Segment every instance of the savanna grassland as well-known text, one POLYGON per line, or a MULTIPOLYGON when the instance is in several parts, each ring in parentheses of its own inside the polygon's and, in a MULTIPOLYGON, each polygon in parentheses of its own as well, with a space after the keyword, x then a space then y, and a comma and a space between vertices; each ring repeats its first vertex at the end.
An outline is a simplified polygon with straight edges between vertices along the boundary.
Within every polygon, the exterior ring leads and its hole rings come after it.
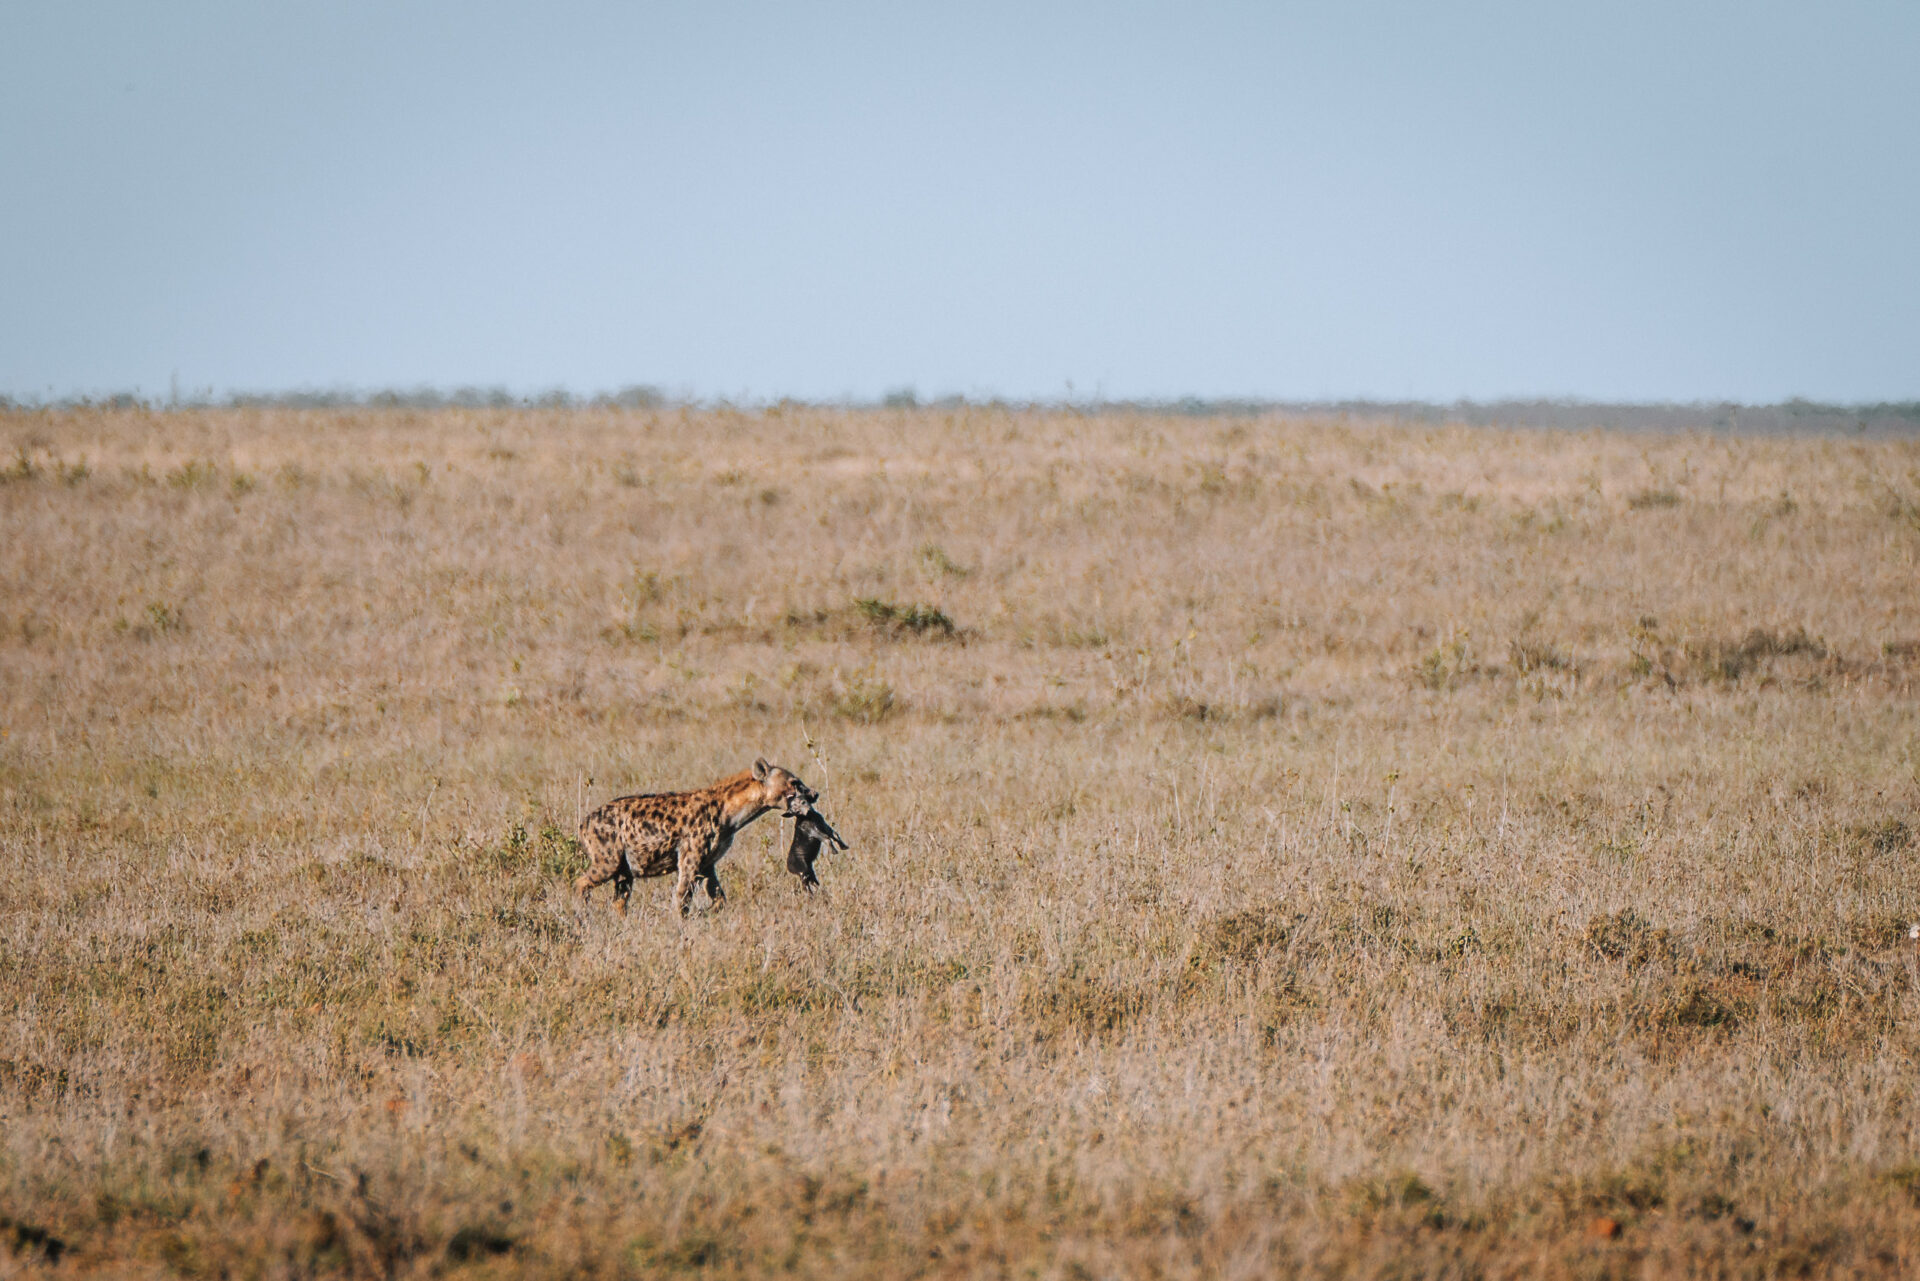
POLYGON ((0 1272, 133 1276, 1368 1276, 1911 1275, 1920 1270, 1920 966, 1905 927, 1920 916, 1920 441, 1478 430, 1276 416, 1210 419, 989 409, 850 410, 44 410, 0 420, 0 1272), (763 754, 800 772, 854 848, 822 862, 823 893, 797 893, 773 816, 748 830, 722 868, 726 906, 674 918, 665 881, 642 881, 629 918, 573 895, 578 817, 614 794, 703 784, 763 754))

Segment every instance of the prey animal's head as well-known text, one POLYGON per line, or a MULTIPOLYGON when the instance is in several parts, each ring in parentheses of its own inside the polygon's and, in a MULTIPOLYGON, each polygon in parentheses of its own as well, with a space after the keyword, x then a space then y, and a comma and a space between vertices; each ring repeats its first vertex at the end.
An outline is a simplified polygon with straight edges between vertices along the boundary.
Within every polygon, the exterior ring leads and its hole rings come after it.
POLYGON ((809 813, 819 794, 791 772, 768 763, 763 757, 754 762, 753 777, 763 790, 763 803, 770 808, 779 808, 785 817, 796 817, 809 813))

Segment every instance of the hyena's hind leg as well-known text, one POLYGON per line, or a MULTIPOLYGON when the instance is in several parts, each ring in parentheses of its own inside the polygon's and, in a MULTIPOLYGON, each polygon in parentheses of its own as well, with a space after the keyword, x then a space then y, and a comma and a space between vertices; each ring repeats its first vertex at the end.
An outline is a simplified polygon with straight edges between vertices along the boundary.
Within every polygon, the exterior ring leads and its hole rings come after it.
POLYGON ((628 858, 623 850, 613 876, 614 903, 617 910, 623 916, 627 914, 629 906, 629 899, 635 880, 635 876, 628 858))
POLYGON ((584 903, 588 901, 591 889, 610 880, 614 881, 615 907, 624 914, 634 878, 624 847, 609 825, 597 824, 591 817, 580 831, 580 842, 589 859, 588 870, 573 883, 584 903))

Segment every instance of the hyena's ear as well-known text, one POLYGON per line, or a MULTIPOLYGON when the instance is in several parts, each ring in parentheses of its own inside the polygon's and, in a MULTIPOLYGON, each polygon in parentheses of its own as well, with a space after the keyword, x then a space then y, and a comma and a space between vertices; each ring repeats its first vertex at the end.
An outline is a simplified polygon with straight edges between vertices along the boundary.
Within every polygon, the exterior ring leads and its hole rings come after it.
POLYGON ((756 758, 753 767, 753 774, 756 781, 765 782, 771 767, 764 757, 756 758))

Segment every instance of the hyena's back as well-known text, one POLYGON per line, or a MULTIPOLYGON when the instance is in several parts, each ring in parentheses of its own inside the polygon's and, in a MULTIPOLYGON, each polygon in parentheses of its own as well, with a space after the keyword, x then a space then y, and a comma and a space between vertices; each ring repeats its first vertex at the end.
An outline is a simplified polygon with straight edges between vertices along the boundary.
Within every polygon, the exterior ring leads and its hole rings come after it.
POLYGON ((699 805, 688 804, 687 794, 651 794, 617 798, 589 814, 580 826, 580 841, 589 858, 589 871, 575 884, 582 890, 619 876, 623 864, 628 878, 662 876, 676 872, 682 838, 696 834, 699 805))

